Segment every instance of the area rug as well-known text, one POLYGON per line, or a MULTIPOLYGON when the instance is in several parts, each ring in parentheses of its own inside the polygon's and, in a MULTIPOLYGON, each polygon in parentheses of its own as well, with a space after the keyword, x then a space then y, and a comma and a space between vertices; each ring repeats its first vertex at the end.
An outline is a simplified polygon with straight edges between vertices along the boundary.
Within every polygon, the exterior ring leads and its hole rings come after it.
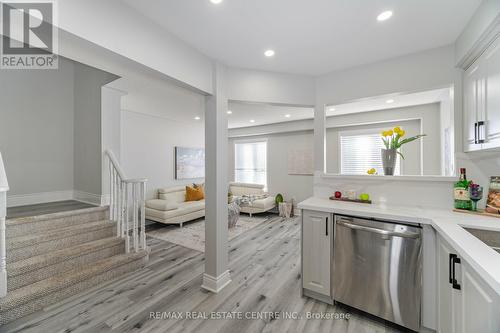
MULTIPOLYGON (((173 243, 202 252, 205 250, 205 223, 204 219, 200 219, 200 220, 184 224, 185 225, 181 228, 177 225, 171 225, 161 226, 152 230, 147 231, 148 236, 173 243)), ((284 219, 275 215, 271 215, 260 217, 241 215, 235 227, 229 229, 228 234, 228 239, 230 240, 263 223, 273 221, 277 219, 284 219)))

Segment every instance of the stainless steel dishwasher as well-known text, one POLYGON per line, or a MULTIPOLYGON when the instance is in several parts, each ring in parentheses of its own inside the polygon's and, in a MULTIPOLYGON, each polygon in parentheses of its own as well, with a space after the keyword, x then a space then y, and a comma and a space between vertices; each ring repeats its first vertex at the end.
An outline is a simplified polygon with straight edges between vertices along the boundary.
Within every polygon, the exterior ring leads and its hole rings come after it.
POLYGON ((335 216, 334 245, 333 272, 332 279, 334 300, 416 331, 420 329, 421 298, 422 286, 421 228, 417 226, 344 216, 335 216))

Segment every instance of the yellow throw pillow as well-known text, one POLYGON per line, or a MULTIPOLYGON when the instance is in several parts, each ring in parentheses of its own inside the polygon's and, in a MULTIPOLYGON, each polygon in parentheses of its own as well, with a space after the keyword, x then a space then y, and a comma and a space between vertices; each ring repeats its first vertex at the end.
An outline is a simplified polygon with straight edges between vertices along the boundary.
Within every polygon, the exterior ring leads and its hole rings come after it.
POLYGON ((186 202, 191 201, 198 201, 204 199, 205 195, 203 189, 201 188, 194 188, 190 186, 186 186, 186 202))

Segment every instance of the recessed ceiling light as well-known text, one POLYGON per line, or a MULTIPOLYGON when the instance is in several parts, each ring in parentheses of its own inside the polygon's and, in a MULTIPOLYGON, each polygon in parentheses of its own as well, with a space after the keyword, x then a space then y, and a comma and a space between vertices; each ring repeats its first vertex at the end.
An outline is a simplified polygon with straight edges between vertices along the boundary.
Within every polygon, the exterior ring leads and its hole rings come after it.
POLYGON ((265 56, 268 57, 273 57, 275 55, 275 51, 271 49, 267 50, 264 53, 265 56))
POLYGON ((287 118, 290 118, 292 116, 289 114, 285 114, 286 119, 287 118))
POLYGON ((198 116, 194 117, 195 120, 199 120, 202 119, 198 116))
POLYGON ((380 21, 384 21, 392 17, 393 13, 392 11, 385 11, 381 13, 377 16, 377 20, 380 21))
POLYGON ((250 123, 255 123, 255 121, 256 120, 252 119, 251 118, 250 123))
POLYGON ((329 111, 333 111, 337 110, 333 107, 329 108, 329 111))
POLYGON ((216 4, 220 4, 223 0, 210 0, 211 3, 216 4))
POLYGON ((387 102, 385 103, 390 104, 394 102, 394 100, 393 99, 389 99, 385 101, 387 102))
POLYGON ((232 114, 232 112, 233 111, 229 110, 228 109, 227 114, 232 114))

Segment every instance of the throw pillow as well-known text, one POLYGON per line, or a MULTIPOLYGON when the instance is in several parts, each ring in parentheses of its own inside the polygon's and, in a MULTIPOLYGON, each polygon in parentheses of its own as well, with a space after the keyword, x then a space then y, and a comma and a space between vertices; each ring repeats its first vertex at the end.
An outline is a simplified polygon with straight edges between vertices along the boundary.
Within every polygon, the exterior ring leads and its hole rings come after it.
POLYGON ((205 195, 203 189, 199 188, 194 188, 190 186, 186 186, 186 202, 191 201, 198 201, 204 199, 205 195))

